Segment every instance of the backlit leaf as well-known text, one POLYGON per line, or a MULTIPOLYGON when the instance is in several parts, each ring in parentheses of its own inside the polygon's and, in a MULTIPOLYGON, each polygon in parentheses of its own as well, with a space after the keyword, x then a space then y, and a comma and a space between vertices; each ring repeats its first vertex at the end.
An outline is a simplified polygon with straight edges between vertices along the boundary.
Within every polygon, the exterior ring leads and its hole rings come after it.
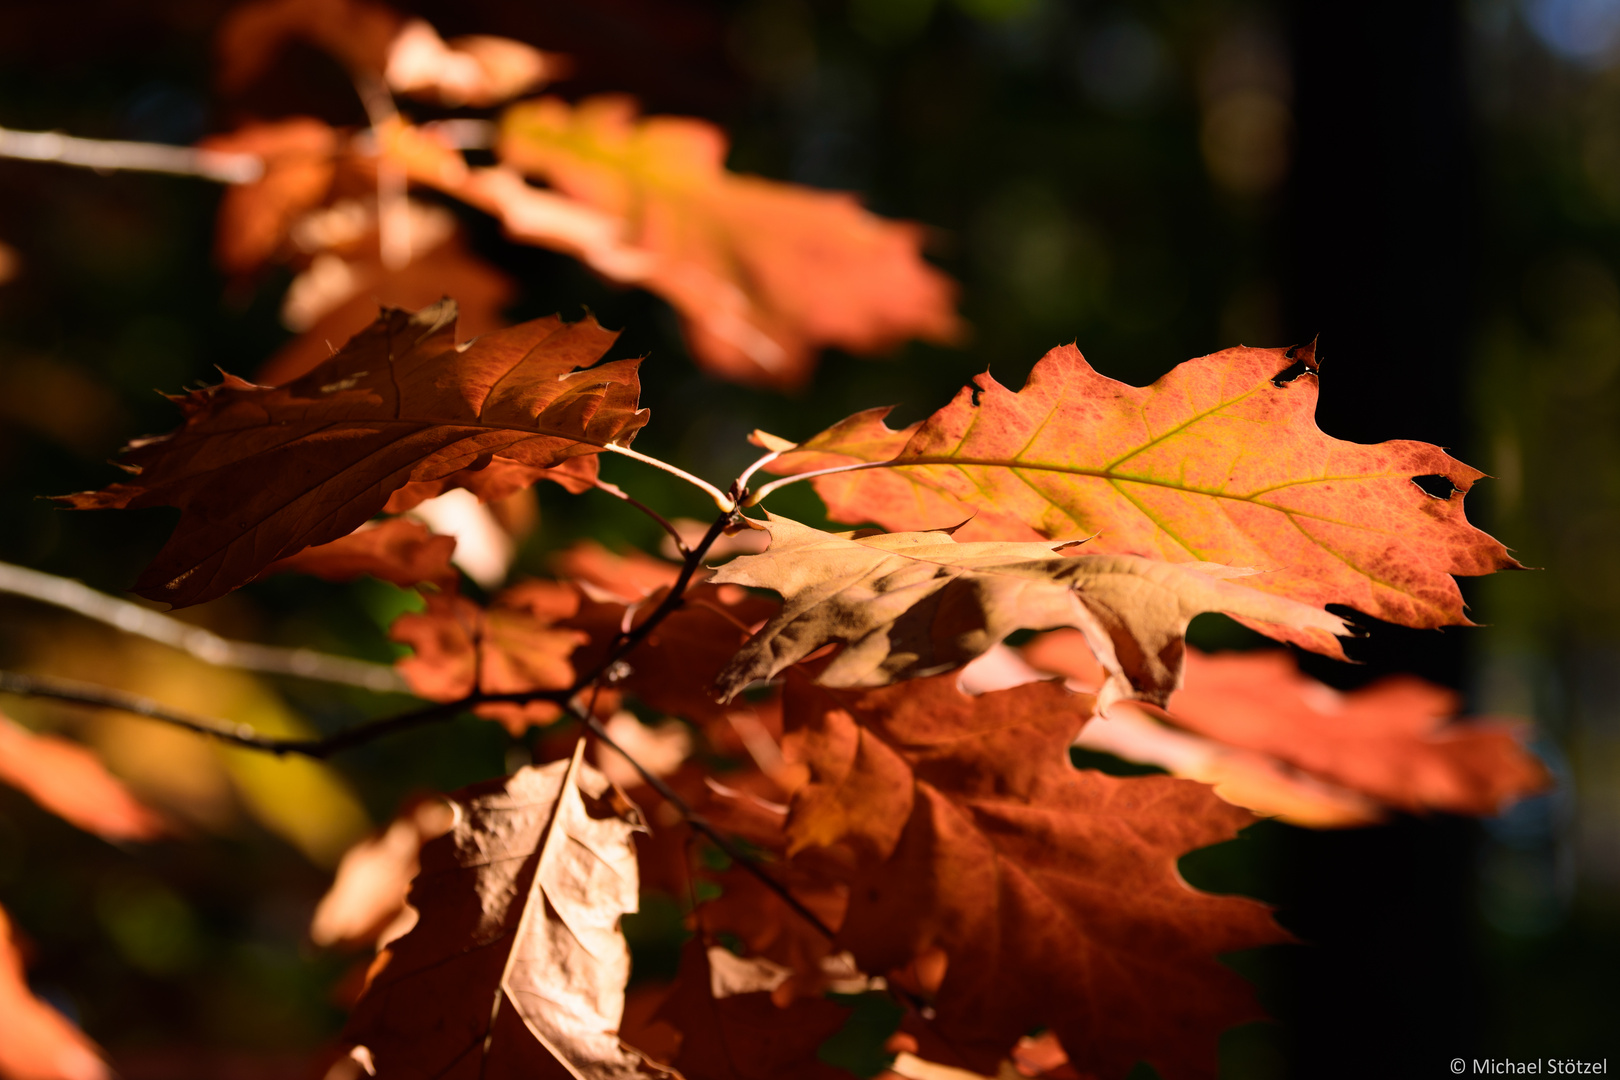
MULTIPOLYGON (((720 130, 702 120, 668 117, 638 118, 629 98, 603 96, 573 106, 552 97, 512 107, 503 119, 498 155, 616 225, 617 237, 603 237, 642 255, 638 263, 627 259, 620 279, 663 295, 681 313, 695 357, 707 368, 733 380, 783 387, 801 386, 810 375, 816 349, 829 344, 857 352, 881 351, 912 337, 946 341, 959 333, 952 284, 918 255, 921 232, 911 225, 883 220, 863 210, 852 197, 732 174, 725 169, 726 141, 720 130)), ((591 263, 605 272, 603 259, 591 263)))
POLYGON ((162 817, 142 804, 116 776, 112 775, 91 750, 56 736, 32 733, 0 714, 0 781, 26 794, 40 806, 80 828, 109 840, 153 840, 167 831, 162 817))
MULTIPOLYGON (((1312 350, 1234 348, 1183 363, 1148 388, 1134 388, 1096 373, 1072 345, 1049 351, 1016 394, 984 373, 932 417, 900 432, 886 428, 883 410, 867 411, 837 425, 770 464, 776 472, 797 473, 861 462, 893 462, 893 467, 828 476, 814 481, 834 520, 904 529, 962 526, 964 540, 1090 539, 1090 551, 1139 555, 1174 562, 1209 562, 1268 571, 1249 581, 1253 587, 1315 605, 1344 604, 1388 621, 1421 628, 1468 623, 1453 575, 1477 575, 1517 566, 1501 544, 1466 523, 1462 498, 1481 474, 1431 445, 1407 440, 1365 446, 1331 438, 1316 428, 1317 364, 1312 350), (1447 499, 1428 495, 1413 478, 1443 476, 1455 489, 1447 499), (1305 369, 1296 378, 1281 380, 1294 364, 1305 369)), ((1335 656, 1342 653, 1330 631, 1257 626, 1270 634, 1335 656)))

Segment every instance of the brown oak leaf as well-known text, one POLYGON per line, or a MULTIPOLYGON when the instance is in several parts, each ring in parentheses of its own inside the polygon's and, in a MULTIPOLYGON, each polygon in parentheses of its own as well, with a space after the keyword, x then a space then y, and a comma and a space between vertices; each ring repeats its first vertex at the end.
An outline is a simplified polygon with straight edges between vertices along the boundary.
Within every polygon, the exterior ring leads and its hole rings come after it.
POLYGON ((637 406, 636 359, 592 366, 615 337, 591 320, 568 325, 555 318, 538 319, 459 345, 454 341, 455 305, 447 301, 413 314, 391 309, 313 372, 283 387, 260 387, 228 375, 224 383, 175 398, 186 418, 178 432, 133 443, 125 456, 131 481, 64 498, 74 507, 89 509, 174 505, 182 511, 175 534, 133 587, 142 596, 182 606, 217 597, 257 577, 271 562, 348 534, 384 507, 392 493, 412 481, 438 481, 462 470, 484 468, 497 456, 539 469, 615 444, 626 445, 648 418, 637 406))
POLYGON ((739 557, 719 570, 712 580, 774 589, 784 597, 784 608, 753 636, 720 675, 715 686, 726 700, 757 679, 768 679, 829 643, 845 643, 819 676, 825 686, 876 687, 896 680, 934 674, 967 663, 1016 630, 1069 626, 1081 629, 1112 676, 1102 692, 1103 701, 1135 696, 1161 704, 1179 681, 1184 632, 1192 616, 1205 611, 1222 611, 1300 630, 1343 633, 1342 621, 1320 610, 1217 577, 1232 573, 1221 567, 1190 567, 1124 555, 1061 556, 1049 543, 958 542, 945 531, 873 535, 831 534, 771 515, 772 546, 763 554, 739 557))
POLYGON ((932 997, 939 1029, 975 1070, 992 1073, 1020 1037, 1039 1027, 1052 1029, 1080 1070, 1114 1080, 1145 1059, 1168 1080, 1215 1076, 1217 1036, 1228 1027, 1261 1016, 1247 983, 1215 960, 1222 953, 1286 939, 1261 903, 1194 891, 1179 875, 1176 859, 1192 850, 1230 838, 1253 818, 1196 783, 1167 777, 1117 778, 1071 766, 1067 750, 1089 715, 1090 698, 1046 681, 970 698, 947 675, 865 692, 817 688, 795 673, 788 698, 789 752, 810 766, 811 782, 794 797, 787 830, 796 849, 837 847, 853 854, 849 907, 835 944, 851 950, 863 970, 893 973, 932 997))
MULTIPOLYGON (((1100 376, 1073 346, 1062 346, 1039 360, 1022 390, 1015 393, 984 373, 929 419, 897 432, 886 427, 882 408, 856 415, 778 458, 769 468, 788 475, 859 463, 890 462, 892 466, 813 479, 835 521, 911 530, 964 524, 960 536, 973 540, 1090 539, 1091 550, 1183 562, 1209 562, 1269 571, 1249 582, 1253 587, 1318 606, 1341 603, 1388 621, 1424 629, 1468 622, 1454 575, 1478 575, 1518 566, 1501 544, 1466 522, 1462 497, 1482 474, 1428 444, 1405 440, 1365 446, 1329 437, 1316 427, 1317 365, 1313 349, 1233 349, 1185 362, 1145 389, 1100 376), (1454 488, 1447 499, 1428 495, 1413 479, 1443 476, 1454 488), (1295 364, 1305 371, 1284 382, 1295 364)), ((1342 655, 1340 644, 1329 631, 1256 625, 1256 629, 1331 655, 1342 655)))
POLYGON ((725 953, 693 938, 684 948, 676 983, 656 1016, 681 1032, 680 1048, 671 1065, 687 1080, 850 1080, 853 1074, 817 1059, 819 1045, 837 1032, 848 1019, 851 1009, 822 998, 799 998, 780 1008, 767 990, 747 990, 748 981, 717 978, 714 952, 725 953))
POLYGON ((617 1038, 631 958, 618 921, 637 908, 637 878, 633 834, 643 830, 637 811, 583 760, 583 741, 571 759, 526 769, 450 796, 460 809, 450 833, 426 844, 408 902, 420 912, 416 926, 381 954, 344 1034, 347 1041, 368 1048, 378 1075, 410 1080, 530 1076, 613 1080, 641 1075, 639 1056, 623 1048, 617 1038))
MULTIPOLYGON (((396 666, 414 694, 435 701, 455 701, 475 691, 494 694, 565 690, 573 684, 576 670, 569 657, 588 639, 585 633, 563 624, 578 612, 579 594, 569 586, 543 581, 527 581, 499 593, 486 608, 454 592, 426 594, 426 611, 400 615, 390 628, 390 638, 411 647, 414 655, 401 659, 396 666)), ((490 702, 476 705, 474 713, 501 722, 516 737, 532 724, 548 722, 561 714, 561 707, 549 700, 520 703, 490 702)))

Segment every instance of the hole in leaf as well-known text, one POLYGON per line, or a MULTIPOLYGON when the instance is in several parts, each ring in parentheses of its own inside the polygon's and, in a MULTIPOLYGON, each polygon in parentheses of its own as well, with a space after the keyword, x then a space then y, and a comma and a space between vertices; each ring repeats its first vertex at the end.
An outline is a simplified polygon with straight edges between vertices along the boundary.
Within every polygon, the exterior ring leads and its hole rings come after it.
POLYGON ((971 388, 971 403, 975 408, 981 404, 982 388, 974 384, 971 388))
POLYGON ((1310 373, 1311 369, 1303 360, 1295 360, 1292 364, 1272 377, 1271 381, 1274 386, 1280 389, 1303 375, 1310 373))
POLYGON ((1411 478, 1413 483, 1430 496, 1439 499, 1449 499, 1458 489, 1447 477, 1436 474, 1426 474, 1411 478))

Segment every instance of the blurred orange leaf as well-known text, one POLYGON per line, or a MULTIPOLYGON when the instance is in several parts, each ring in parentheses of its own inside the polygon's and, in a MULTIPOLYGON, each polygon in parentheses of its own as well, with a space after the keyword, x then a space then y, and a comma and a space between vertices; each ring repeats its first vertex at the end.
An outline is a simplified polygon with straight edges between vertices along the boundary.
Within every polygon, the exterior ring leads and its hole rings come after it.
MULTIPOLYGON (((573 107, 553 97, 517 105, 506 111, 498 151, 503 161, 547 182, 580 210, 550 196, 559 232, 572 226, 588 262, 605 275, 655 291, 681 312, 695 359, 711 371, 733 380, 779 387, 799 387, 811 376, 816 348, 831 345, 857 352, 882 351, 913 337, 949 342, 961 333, 952 283, 920 257, 921 229, 865 212, 852 197, 729 173, 724 167, 727 143, 719 129, 701 120, 669 117, 638 118, 630 98, 600 96, 573 107)), ((486 202, 537 202, 508 181, 504 194, 487 191, 486 202)))
POLYGON ((94 1045, 58 1011, 35 996, 28 985, 12 925, 4 909, 0 907, 0 1076, 8 1080, 111 1080, 112 1073, 94 1045))
POLYGON ((0 714, 0 781, 25 793, 39 805, 80 828, 109 840, 153 840, 168 831, 161 816, 139 802, 120 780, 111 774, 91 750, 58 737, 32 733, 0 714))

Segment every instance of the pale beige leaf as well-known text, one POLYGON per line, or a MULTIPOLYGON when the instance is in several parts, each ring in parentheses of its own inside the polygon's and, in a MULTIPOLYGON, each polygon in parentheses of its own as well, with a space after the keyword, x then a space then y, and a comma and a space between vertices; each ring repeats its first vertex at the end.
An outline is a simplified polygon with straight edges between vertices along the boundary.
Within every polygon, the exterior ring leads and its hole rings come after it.
POLYGON ((771 677, 829 644, 844 644, 818 678, 824 686, 873 687, 945 671, 973 660, 1017 629, 1080 628, 1110 675, 1099 701, 1133 697, 1162 704, 1179 682, 1186 625, 1199 612, 1218 611, 1293 628, 1345 633, 1343 621, 1318 609, 1221 579, 1248 573, 1224 567, 1177 565, 1127 555, 1063 556, 1050 544, 1003 542, 958 543, 944 531, 873 535, 828 533, 770 515, 771 548, 761 555, 740 557, 722 568, 712 580, 773 589, 784 597, 783 610, 750 639, 718 678, 716 687, 728 700, 751 682, 771 677))
POLYGON ((349 1041, 369 1048, 380 1075, 399 1078, 469 1078, 490 1075, 571 1075, 582 1080, 617 1080, 639 1075, 640 1057, 622 1047, 617 1037, 631 961, 618 921, 637 908, 638 876, 632 835, 643 828, 638 814, 598 771, 583 762, 583 741, 571 760, 530 768, 451 796, 462 810, 450 834, 423 846, 420 872, 408 898, 421 915, 415 928, 385 951, 345 1033, 349 1041))

